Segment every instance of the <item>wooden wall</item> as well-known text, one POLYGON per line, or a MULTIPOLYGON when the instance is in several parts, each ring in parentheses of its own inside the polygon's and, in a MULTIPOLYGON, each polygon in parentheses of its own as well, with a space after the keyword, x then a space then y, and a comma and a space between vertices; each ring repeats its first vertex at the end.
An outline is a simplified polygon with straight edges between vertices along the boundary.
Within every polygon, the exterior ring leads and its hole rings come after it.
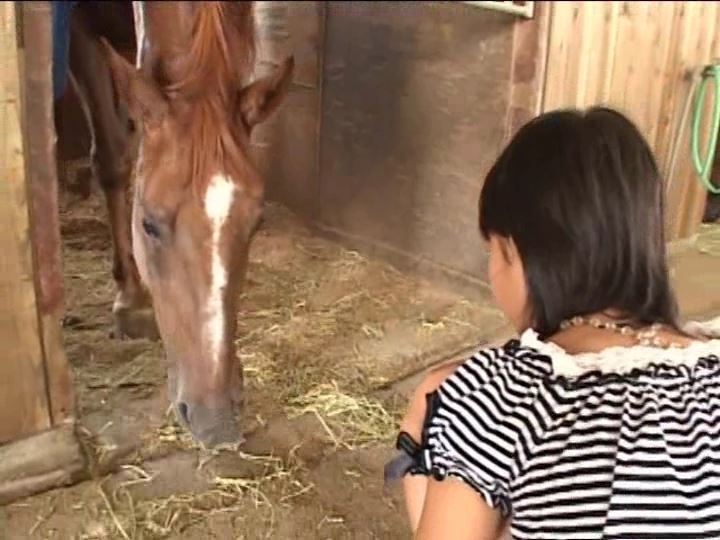
POLYGON ((75 412, 73 381, 69 364, 64 349, 61 322, 65 314, 58 192, 59 188, 56 163, 56 138, 54 130, 53 99, 51 62, 52 52, 50 6, 48 1, 23 3, 23 27, 25 35, 34 37, 25 41, 23 51, 25 71, 23 79, 25 85, 23 107, 26 120, 24 124, 25 150, 27 158, 26 171, 30 204, 31 238, 36 263, 34 276, 38 300, 38 316, 40 325, 51 418, 54 426, 68 420, 73 420, 75 412))
POLYGON ((4 252, 0 259, 0 339, 5 351, 0 358, 0 392, 4 406, 0 408, 0 443, 30 435, 72 419, 74 408, 71 374, 63 348, 60 323, 63 312, 63 291, 53 125, 51 75, 50 5, 46 2, 18 4, 7 2, 0 6, 2 20, 0 80, 2 119, 2 156, 3 180, 0 184, 0 244, 4 252))
MULTIPOLYGON (((674 173, 669 176, 670 156, 690 87, 690 73, 720 57, 720 3, 708 1, 686 2, 581 2, 552 2, 546 84, 544 91, 543 110, 569 106, 582 107, 599 103, 604 103, 621 109, 637 123, 653 147, 668 185, 668 231, 671 239, 683 238, 695 233, 702 217, 706 192, 697 179, 690 157, 690 118, 687 119, 674 173)), ((712 98, 708 92, 708 114, 712 98)))
POLYGON ((0 185, 0 244, 2 251, 0 259, 0 341, 3 347, 0 363, 0 393, 3 405, 0 409, 0 443, 50 427, 51 421, 45 377, 41 335, 38 318, 38 301, 35 289, 28 197, 21 125, 20 85, 15 10, 15 3, 3 1, 0 5, 0 131, 0 161, 3 170, 0 185))
POLYGON ((2 2, 0 7, 0 158, 2 177, 0 184, 0 340, 2 351, 0 357, 0 506, 29 495, 74 482, 85 474, 87 463, 75 432, 73 391, 71 374, 63 349, 60 323, 63 312, 63 296, 55 162, 55 144, 52 109, 50 2, 2 2))

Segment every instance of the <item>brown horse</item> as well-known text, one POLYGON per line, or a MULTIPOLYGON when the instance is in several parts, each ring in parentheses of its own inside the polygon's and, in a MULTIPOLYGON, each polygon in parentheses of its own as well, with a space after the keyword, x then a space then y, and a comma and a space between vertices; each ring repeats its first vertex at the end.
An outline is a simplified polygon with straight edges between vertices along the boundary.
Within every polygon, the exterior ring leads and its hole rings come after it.
MULTIPOLYGON (((144 291, 148 290, 157 323, 166 350, 170 396, 178 416, 197 440, 207 446, 240 441, 241 433, 237 419, 242 402, 242 367, 235 355, 237 299, 243 283, 251 237, 261 213, 264 194, 263 180, 250 159, 249 145, 252 128, 269 117, 281 103, 291 83, 294 64, 290 57, 270 75, 249 83, 255 58, 253 5, 248 2, 150 2, 135 10, 136 30, 141 41, 138 70, 106 40, 100 37, 118 100, 126 105, 138 129, 139 141, 131 223, 132 249, 125 249, 124 242, 130 243, 119 216, 113 224, 116 250, 115 275, 119 290, 114 310, 121 326, 132 319, 132 315, 150 305, 144 291)), ((97 155, 98 174, 117 172, 105 192, 124 192, 129 174, 126 156, 133 155, 130 132, 116 123, 108 131, 118 133, 111 157, 97 155)), ((100 140, 99 125, 94 125, 95 138, 100 140)), ((121 206, 124 199, 118 194, 116 206, 121 206)))

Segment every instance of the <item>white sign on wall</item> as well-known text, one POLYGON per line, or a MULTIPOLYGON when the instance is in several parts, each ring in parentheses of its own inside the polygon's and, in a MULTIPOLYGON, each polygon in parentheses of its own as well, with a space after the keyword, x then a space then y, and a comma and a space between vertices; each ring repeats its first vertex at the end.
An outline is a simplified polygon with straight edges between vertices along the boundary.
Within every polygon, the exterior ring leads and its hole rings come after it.
POLYGON ((464 3, 483 8, 512 14, 526 18, 532 18, 534 11, 534 2, 532 1, 523 2, 513 1, 495 1, 490 0, 486 1, 467 1, 462 3, 464 3))

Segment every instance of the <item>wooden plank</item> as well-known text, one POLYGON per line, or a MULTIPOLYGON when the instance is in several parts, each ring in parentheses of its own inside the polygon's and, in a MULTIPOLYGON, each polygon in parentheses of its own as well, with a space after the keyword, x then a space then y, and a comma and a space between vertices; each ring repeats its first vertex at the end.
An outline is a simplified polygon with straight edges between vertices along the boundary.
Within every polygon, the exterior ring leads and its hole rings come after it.
POLYGON ((679 123, 681 119, 682 110, 689 86, 690 79, 687 73, 682 73, 678 68, 680 57, 678 53, 679 45, 679 39, 685 19, 685 9, 683 3, 672 3, 673 8, 671 21, 663 28, 668 34, 668 39, 672 46, 668 48, 668 53, 659 84, 662 88, 658 121, 661 127, 658 131, 654 144, 659 160, 659 165, 666 182, 672 152, 672 147, 679 123))
POLYGON ((672 130, 658 133, 657 146, 666 184, 666 228, 668 239, 678 239, 677 223, 683 201, 683 190, 687 184, 688 178, 686 172, 689 165, 689 152, 690 118, 682 118, 688 95, 691 89, 692 78, 696 69, 689 65, 691 38, 693 38, 691 24, 698 21, 693 12, 696 8, 694 3, 684 3, 676 7, 674 24, 671 34, 674 45, 669 58, 664 81, 665 91, 663 95, 664 106, 661 110, 661 119, 666 113, 671 120, 672 130), (673 151, 677 144, 678 152, 675 167, 670 170, 673 151), (677 140, 677 132, 682 123, 684 132, 682 138, 677 140))
POLYGON ((534 12, 534 19, 527 21, 520 20, 515 23, 513 30, 513 48, 511 69, 510 92, 507 114, 505 138, 507 140, 524 124, 541 112, 542 96, 545 77, 546 63, 549 34, 549 25, 551 4, 544 2, 536 2, 534 12))
POLYGON ((617 53, 618 21, 622 5, 621 2, 604 2, 607 48, 602 63, 603 69, 602 76, 598 78, 598 89, 599 95, 596 95, 596 99, 602 103, 609 103, 611 94, 612 76, 615 60, 617 53))
MULTIPOLYGON (((655 54, 651 54, 649 63, 651 71, 650 75, 647 79, 649 87, 649 103, 647 120, 649 124, 648 135, 650 143, 658 153, 657 141, 661 132, 671 129, 669 120, 663 113, 663 105, 664 84, 666 76, 666 67, 670 61, 671 52, 674 45, 671 36, 676 9, 676 5, 671 2, 664 3, 660 2, 653 5, 655 11, 651 16, 653 28, 652 42, 648 47, 655 50, 655 54)), ((675 77, 675 85, 682 83, 682 77, 675 77)))
POLYGON ((638 62, 646 62, 647 51, 643 41, 646 34, 645 29, 640 27, 646 20, 645 14, 646 8, 641 3, 623 2, 620 14, 617 20, 618 30, 616 46, 616 51, 611 78, 609 104, 620 110, 636 123, 641 132, 647 137, 647 125, 643 122, 646 96, 641 89, 642 82, 638 70, 638 62))
POLYGON ((0 443, 50 427, 50 418, 33 273, 32 251, 30 241, 29 220, 22 138, 20 126, 19 81, 14 3, 6 2, 0 5, 0 117, 1 133, 0 148, 3 171, 0 187, 0 244, 4 252, 0 260, 0 297, 4 299, 0 311, 0 341, 3 345, 3 355, 0 361, 0 393, 6 406, 0 407, 0 443))
POLYGON ((618 32, 614 67, 610 94, 611 102, 632 117, 650 144, 654 145, 659 127, 658 117, 661 106, 663 88, 662 84, 663 68, 667 64, 670 45, 668 29, 672 28, 672 17, 675 6, 671 3, 645 3, 625 2, 618 21, 618 32))
POLYGON ((68 424, 19 440, 0 446, 0 505, 7 504, 17 499, 73 483, 87 475, 87 461, 72 425, 68 424))
POLYGON ((573 93, 577 86, 577 78, 573 74, 578 63, 576 54, 579 44, 582 2, 564 3, 553 2, 552 6, 546 80, 543 101, 543 111, 549 111, 557 108, 576 105, 573 93))
POLYGON ((23 107, 26 122, 24 126, 31 222, 31 236, 34 252, 36 285, 42 341, 50 403, 51 421, 55 425, 74 415, 74 395, 71 371, 64 351, 61 328, 61 321, 64 314, 63 294, 64 296, 56 158, 56 140, 53 111, 52 74, 51 8, 49 2, 27 2, 22 4, 24 35, 34 37, 24 42, 25 85, 23 107))
POLYGON ((603 31, 603 19, 600 15, 603 5, 596 2, 582 2, 578 21, 580 28, 580 43, 574 53, 584 60, 577 62, 577 75, 574 101, 576 105, 592 102, 590 95, 595 94, 595 88, 590 88, 590 83, 595 81, 591 75, 591 67, 601 64, 596 59, 599 55, 599 45, 603 31))
MULTIPOLYGON (((676 186, 678 195, 673 206, 673 220, 670 235, 671 239, 680 238, 684 236, 683 232, 687 229, 687 211, 692 199, 692 195, 698 181, 692 162, 690 139, 692 130, 691 126, 693 109, 691 108, 686 127, 687 142, 682 144, 677 165, 678 174, 676 186)), ((685 69, 696 71, 700 66, 692 65, 694 60, 700 56, 702 47, 701 32, 705 5, 704 1, 690 4, 688 11, 687 24, 684 28, 686 35, 682 36, 684 42, 682 64, 685 69)), ((695 99, 693 95, 693 108, 695 99)))

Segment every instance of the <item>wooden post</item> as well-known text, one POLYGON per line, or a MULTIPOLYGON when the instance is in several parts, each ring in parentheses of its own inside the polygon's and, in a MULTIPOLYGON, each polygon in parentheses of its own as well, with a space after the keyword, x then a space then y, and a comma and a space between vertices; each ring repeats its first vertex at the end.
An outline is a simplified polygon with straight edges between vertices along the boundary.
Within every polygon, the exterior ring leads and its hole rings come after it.
POLYGON ((0 339, 4 350, 0 358, 0 393, 3 405, 0 409, 0 443, 48 428, 51 422, 46 383, 34 280, 32 247, 28 206, 28 196, 20 119, 21 110, 15 10, 15 2, 2 2, 0 7, 0 161, 2 168, 2 179, 0 186, 0 274, 0 339))
POLYGON ((0 447, 0 506, 23 497, 61 486, 71 484, 87 476, 86 459, 80 448, 73 425, 67 424, 0 447))
POLYGON ((31 227, 30 232, 35 258, 35 278, 41 337, 45 362, 52 424, 56 425, 74 416, 74 394, 70 368, 64 351, 61 322, 64 315, 64 297, 56 158, 56 139, 53 108, 51 2, 23 2, 23 27, 25 36, 33 38, 24 40, 24 51, 25 83, 23 109, 26 122, 24 126, 25 144, 27 159, 27 177, 31 227))
POLYGON ((72 386, 69 369, 62 346, 60 320, 62 313, 62 273, 60 269, 60 242, 54 150, 55 142, 52 112, 50 7, 48 2, 28 3, 2 2, 0 6, 0 163, 2 174, 0 181, 0 339, 3 348, 0 359, 0 506, 16 499, 76 481, 87 474, 86 459, 75 432, 72 386), (18 30, 26 35, 27 57, 18 54, 18 30))
POLYGON ((541 112, 545 75, 549 34, 549 26, 551 5, 547 2, 535 2, 534 16, 532 20, 518 19, 513 27, 513 49, 511 70, 510 93, 506 123, 505 139, 509 142, 510 138, 526 123, 541 112))

